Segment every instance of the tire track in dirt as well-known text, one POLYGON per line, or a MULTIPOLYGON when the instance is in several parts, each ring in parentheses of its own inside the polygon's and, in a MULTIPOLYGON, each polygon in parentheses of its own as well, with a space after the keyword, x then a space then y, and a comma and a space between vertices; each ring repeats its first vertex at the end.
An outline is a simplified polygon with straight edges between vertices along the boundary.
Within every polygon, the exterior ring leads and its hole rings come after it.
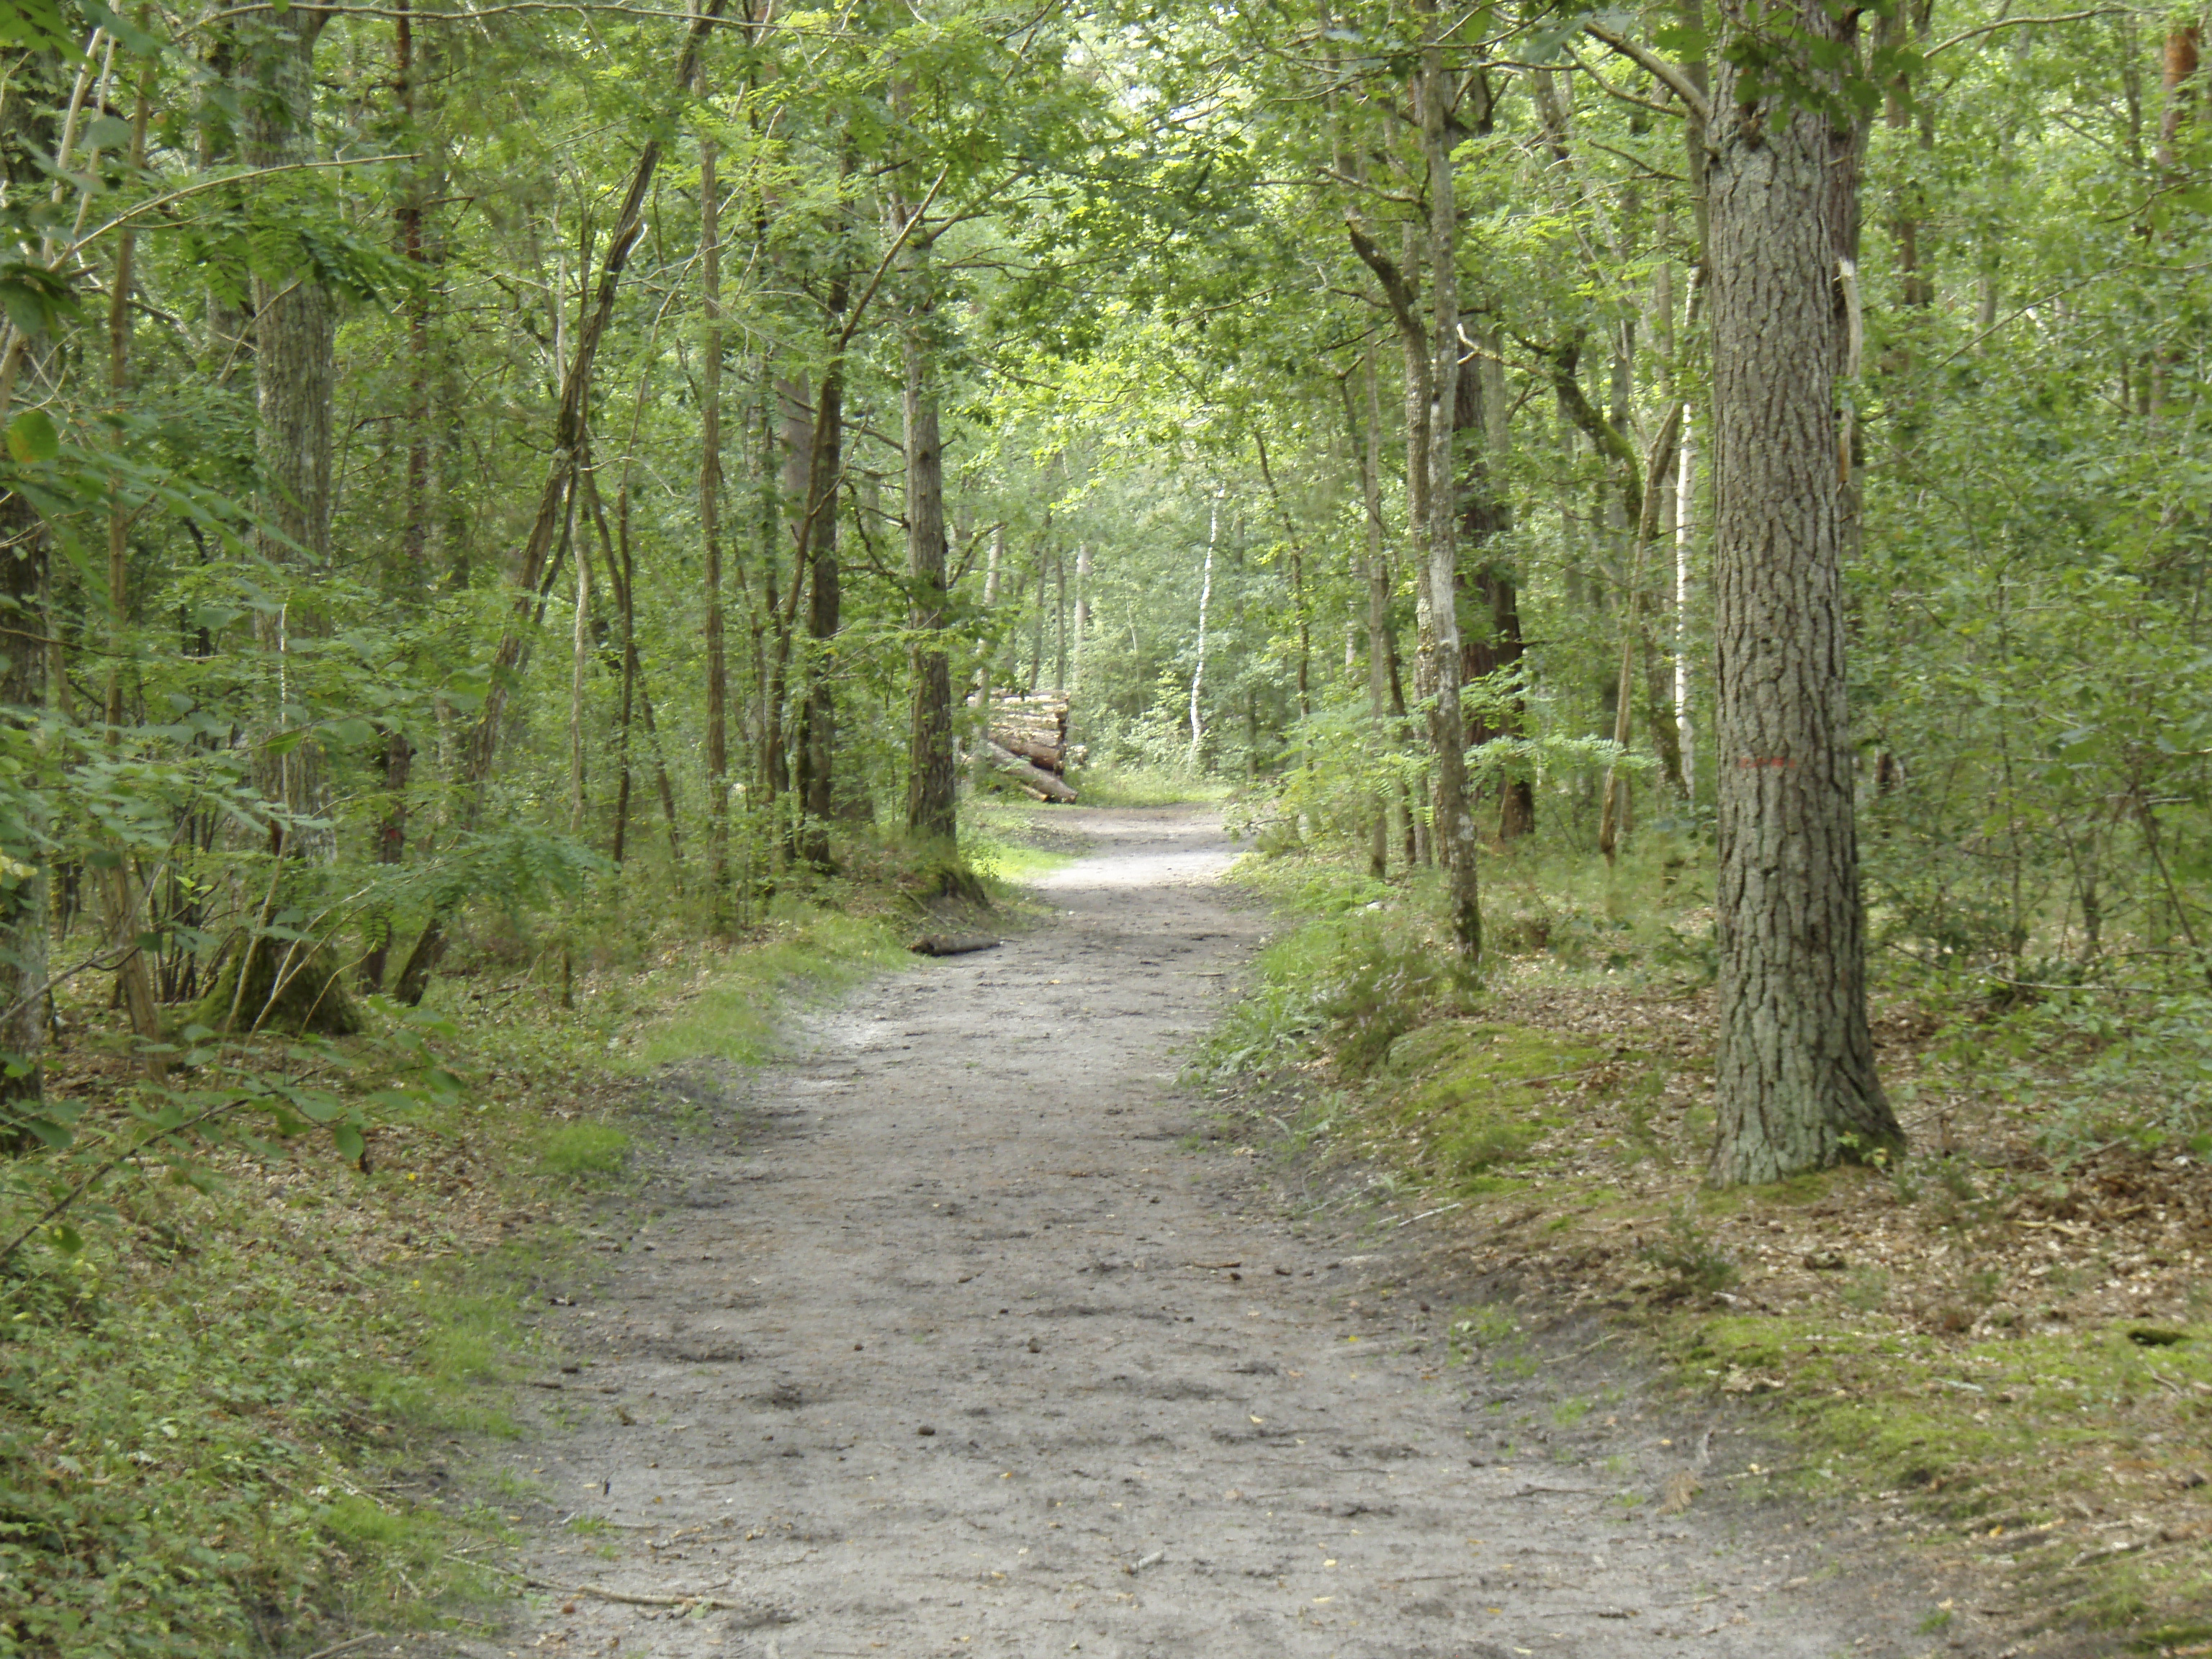
POLYGON ((996 951, 933 963, 872 985, 808 1024, 799 1058, 750 1080, 734 1146, 698 1148, 560 1334, 578 1359, 512 1464, 577 1522, 535 1535, 524 1558, 540 1593, 505 1639, 465 1650, 799 1659, 850 1655, 1323 1659, 1481 1659, 1686 1652, 1747 1659, 1924 1653, 1904 1603, 1863 1577, 1827 1577, 1810 1534, 1744 1535, 1741 1518, 1656 1512, 1663 1428, 1631 1399, 1611 1409, 1631 1426, 1504 1452, 1466 1372, 1445 1368, 1443 1306, 1425 1311, 1401 1257, 1291 1225, 1232 1155, 1189 1149, 1195 1103, 1175 1089, 1176 1044, 1202 1029, 1267 923, 1213 884, 1232 853, 1210 813, 1167 809, 1055 813, 1093 838, 1097 853, 1041 884, 1054 921, 996 951))

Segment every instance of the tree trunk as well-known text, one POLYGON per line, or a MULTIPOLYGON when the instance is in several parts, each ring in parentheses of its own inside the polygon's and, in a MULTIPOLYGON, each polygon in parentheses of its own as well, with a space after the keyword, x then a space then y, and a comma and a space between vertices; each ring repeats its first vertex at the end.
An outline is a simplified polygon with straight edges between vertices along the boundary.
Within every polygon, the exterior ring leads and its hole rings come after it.
MULTIPOLYGON (((836 665, 830 652, 841 626, 842 586, 837 541, 836 499, 842 472, 843 365, 841 349, 824 370, 818 388, 805 471, 804 516, 796 553, 811 564, 807 623, 811 650, 807 697, 802 711, 799 744, 803 823, 799 851, 803 859, 820 869, 830 866, 829 826, 835 810, 836 665)), ((834 321, 847 309, 846 289, 842 276, 833 283, 830 309, 834 321)))
POLYGON ((717 146, 712 138, 700 140, 702 278, 701 457, 698 477, 705 636, 705 752, 709 835, 708 864, 713 926, 720 930, 730 923, 729 799, 726 715, 728 702, 723 605, 720 513, 721 489, 720 390, 723 340, 721 316, 717 146))
MULTIPOLYGON (((1712 1174, 1722 1183, 1766 1182, 1903 1140, 1876 1075, 1865 1000, 1863 945, 1845 703, 1836 376, 1845 343, 1838 283, 1856 192, 1851 133, 1826 115, 1772 95, 1742 101, 1739 70, 1724 51, 1715 76, 1710 186, 1718 707, 1719 1130, 1712 1174)), ((1853 26, 1804 0, 1790 8, 1794 27, 1847 47, 1853 26)), ((1750 27, 1730 0, 1729 32, 1750 27)))
POLYGON ((575 580, 572 623, 572 669, 568 718, 569 776, 568 826, 571 835, 582 835, 587 805, 586 747, 586 699, 592 653, 590 561, 586 553, 588 544, 579 540, 574 548, 575 580))
POLYGON ((1092 570, 1091 546, 1087 541, 1079 543, 1077 550, 1076 578, 1072 629, 1070 696, 1079 696, 1082 690, 1085 651, 1091 628, 1089 594, 1092 570))
POLYGON ((665 759, 660 753, 635 639, 634 582, 629 524, 629 485, 626 480, 618 487, 617 532, 611 535, 587 440, 579 477, 585 505, 592 518, 622 627, 622 689, 617 742, 619 771, 612 848, 613 861, 619 866, 625 860, 628 814, 632 791, 631 732, 634 708, 641 711, 647 736, 653 741, 657 785, 668 832, 672 865, 680 871, 682 853, 679 827, 665 759))
MULTIPOLYGON (((328 565, 331 523, 335 320, 331 293, 313 272, 304 270, 252 281, 254 352, 259 460, 265 492, 255 551, 276 567, 321 574, 328 565)), ((243 160, 255 167, 285 166, 313 159, 313 54, 328 13, 294 11, 270 16, 242 124, 243 160)), ((272 837, 272 848, 307 866, 326 864, 336 855, 331 831, 298 822, 328 816, 327 762, 313 738, 258 763, 263 793, 285 815, 272 837)), ((290 638, 314 631, 316 617, 289 605, 256 613, 257 639, 274 660, 279 727, 298 723, 289 654, 290 638)))
MULTIPOLYGON (((386 812, 378 830, 374 856, 379 866, 398 866, 404 858, 407 821, 406 794, 415 750, 404 733, 395 727, 386 732, 385 763, 386 812)), ((387 908, 373 915, 370 921, 371 943, 358 973, 363 989, 373 993, 381 991, 392 936, 392 918, 387 908)))
POLYGON ((1685 800, 1694 801, 1696 793, 1695 732, 1691 697, 1688 603, 1691 591, 1691 544, 1694 515, 1694 416, 1686 411, 1680 447, 1673 526, 1674 568, 1673 659, 1674 716, 1677 728, 1681 785, 1685 800))
MULTIPOLYGON (((988 776, 989 768, 981 741, 988 738, 994 687, 994 665, 988 653, 975 672, 969 703, 979 741, 972 758, 971 787, 980 788, 988 776)), ((984 627, 988 629, 988 614, 996 605, 1004 552, 1004 525, 994 526, 989 534, 985 575, 981 594, 981 609, 985 614, 984 627)), ((1081 602, 1079 597, 1078 615, 1081 617, 1081 602)))
POLYGON ((1209 505, 1209 533, 1205 554, 1198 614, 1194 663, 1188 702, 1188 722, 1191 733, 1186 767, 1194 773, 1199 767, 1204 732, 1202 698, 1208 641, 1207 628, 1218 526, 1218 508, 1224 490, 1218 485, 1209 505))
MULTIPOLYGON (((264 492, 255 550, 272 566, 320 576, 329 568, 332 495, 335 312, 330 290, 314 272, 301 268, 275 277, 257 275, 252 283, 258 457, 264 492)), ((225 1026, 289 1025, 295 1016, 332 1035, 358 1030, 359 1021, 326 948, 317 940, 278 941, 257 932, 245 940, 209 1007, 222 1005, 225 1026), (240 1000, 239 985, 261 997, 240 1000)), ((243 102, 242 158, 252 167, 286 166, 313 159, 314 52, 328 14, 295 10, 270 16, 249 71, 255 82, 243 102)), ((313 872, 337 860, 327 757, 313 737, 257 756, 255 782, 273 811, 270 850, 288 869, 283 902, 312 904, 313 872)), ((255 616, 256 639, 271 665, 276 683, 271 735, 309 719, 291 660, 293 641, 321 632, 324 618, 288 600, 255 616)))
MULTIPOLYGON (((42 845, 41 789, 27 790, 21 838, 0 842, 9 862, 0 872, 0 1052, 9 1062, 0 1072, 0 1154, 25 1151, 29 1140, 15 1114, 43 1100, 42 1054, 46 1037, 51 849, 42 845)), ((14 492, 0 497, 0 717, 20 727, 35 727, 46 715, 47 662, 42 615, 47 551, 44 526, 26 496, 14 492)))
POLYGON ((913 598, 909 623, 916 635, 910 651, 911 684, 907 823, 909 832, 927 840, 950 842, 957 836, 949 657, 942 636, 946 622, 947 596, 942 459, 933 353, 927 336, 933 306, 927 291, 926 244, 916 243, 908 265, 916 286, 905 337, 903 409, 908 520, 908 570, 913 598))
MULTIPOLYGON (((410 298, 406 306, 409 348, 409 408, 400 548, 408 581, 426 589, 430 577, 427 561, 431 441, 430 354, 428 326, 428 297, 427 292, 410 298)), ((410 149, 421 139, 416 124, 416 52, 410 0, 397 0, 395 6, 395 94, 410 149)), ((416 264, 428 264, 422 237, 425 168, 410 164, 396 214, 402 257, 416 264)))
POLYGON ((753 465, 756 535, 763 577, 761 602, 769 633, 760 725, 763 769, 762 798, 777 846, 792 856, 798 854, 799 817, 803 813, 802 781, 794 764, 791 742, 796 736, 792 686, 799 614, 809 572, 803 548, 793 546, 787 586, 780 580, 783 483, 779 477, 778 392, 770 355, 764 350, 757 360, 757 399, 749 431, 755 447, 753 465))
POLYGON ((2179 177, 2179 138, 2196 98, 2192 83, 2200 62, 2201 29, 2196 22, 2177 22, 2170 27, 2164 42, 2161 65, 2162 104, 2157 150, 2159 167, 2169 178, 2179 177))
MULTIPOLYGON (((112 947, 123 954, 117 969, 119 988, 136 1036, 146 1043, 159 1044, 162 1036, 161 1017, 144 952, 134 943, 141 930, 128 854, 105 875, 106 919, 112 947)), ((111 491, 108 520, 108 581, 112 657, 106 686, 106 742, 111 753, 119 752, 124 721, 124 664, 131 655, 127 637, 129 617, 128 532, 131 516, 118 489, 111 491)), ((118 238, 108 317, 111 386, 119 414, 130 384, 130 303, 135 280, 135 231, 125 228, 118 238)), ((143 167, 150 103, 150 67, 142 72, 136 102, 128 161, 134 171, 143 167)), ((143 1062, 157 1080, 167 1069, 161 1055, 149 1053, 143 1062)))
POLYGON ((1464 725, 1461 702, 1462 653, 1456 612, 1458 514, 1454 433, 1460 366, 1456 213, 1449 143, 1446 137, 1447 86, 1434 0, 1419 5, 1425 35, 1420 67, 1420 117, 1431 212, 1427 249, 1431 315, 1429 373, 1427 546, 1435 649, 1435 706, 1431 732, 1436 769, 1437 839, 1449 874, 1451 923, 1462 960, 1471 965, 1480 960, 1482 947, 1476 838, 1468 797, 1464 725))
MULTIPOLYGON (((1361 478, 1365 522, 1368 678, 1370 743, 1378 760, 1390 748, 1392 734, 1388 723, 1392 645, 1389 636, 1390 579, 1381 490, 1382 422, 1378 379, 1371 346, 1361 357, 1365 416, 1354 437, 1361 445, 1361 478)), ((1370 853, 1370 874, 1378 880, 1388 877, 1391 800, 1379 791, 1373 803, 1370 853)))

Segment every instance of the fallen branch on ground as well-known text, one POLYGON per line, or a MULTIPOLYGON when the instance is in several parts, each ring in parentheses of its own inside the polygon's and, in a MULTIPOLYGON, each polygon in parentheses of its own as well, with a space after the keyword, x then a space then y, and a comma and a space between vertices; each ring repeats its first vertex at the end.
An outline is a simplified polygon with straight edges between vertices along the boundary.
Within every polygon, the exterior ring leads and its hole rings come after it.
POLYGON ((1001 942, 994 937, 979 934, 922 935, 908 947, 911 952, 931 957, 946 957, 974 952, 995 947, 1001 942))
POLYGON ((730 1601, 706 1595, 678 1596, 639 1595, 588 1585, 562 1592, 556 1586, 534 1579, 526 1581, 530 1588, 580 1595, 588 1595, 615 1604, 654 1607, 704 1608, 710 1611, 747 1611, 758 1604, 730 1601))

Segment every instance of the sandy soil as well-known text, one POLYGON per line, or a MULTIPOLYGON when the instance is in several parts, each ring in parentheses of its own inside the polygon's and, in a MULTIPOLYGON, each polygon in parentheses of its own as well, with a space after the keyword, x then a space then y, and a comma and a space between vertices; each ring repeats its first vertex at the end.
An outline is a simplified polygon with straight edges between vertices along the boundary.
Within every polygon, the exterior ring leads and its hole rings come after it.
POLYGON ((1182 810, 1068 811, 1097 851, 1042 884, 1054 918, 1001 947, 884 979, 808 1024, 792 1062, 742 1079, 679 1081, 713 1124, 606 1243, 609 1273, 556 1318, 575 1369, 541 1378, 542 1425, 509 1455, 550 1505, 523 1558, 536 1592, 510 1632, 469 1650, 804 1659, 831 1654, 1502 1659, 1513 1656, 1988 1654, 1965 1614, 1937 1637, 1915 1633, 1938 1595, 1795 1511, 1729 1504, 1729 1480, 1758 1450, 1647 1395, 1639 1378, 1555 1346, 1536 1375, 1445 1364, 1450 1287, 1422 1279, 1425 1225, 1373 1237, 1355 1222, 1286 1213, 1176 1081, 1176 1045, 1204 1029, 1268 922, 1214 881, 1232 853, 1210 815, 1182 810), (1667 1514, 1660 1495, 1694 1468, 1711 1496, 1667 1514))

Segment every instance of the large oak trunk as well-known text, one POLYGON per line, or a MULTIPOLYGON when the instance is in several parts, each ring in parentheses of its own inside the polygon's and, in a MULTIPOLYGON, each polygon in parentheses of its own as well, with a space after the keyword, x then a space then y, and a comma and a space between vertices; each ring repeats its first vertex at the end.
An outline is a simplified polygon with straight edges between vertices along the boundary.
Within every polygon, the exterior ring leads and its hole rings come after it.
MULTIPOLYGON (((1903 1139, 1876 1076, 1865 1004, 1863 946, 1847 727, 1839 555, 1842 534, 1834 378, 1844 337, 1837 279, 1856 190, 1850 133, 1828 115, 1774 98, 1740 104, 1738 72, 1723 57, 1714 90, 1710 190, 1715 471, 1720 969, 1719 1133, 1712 1172, 1722 1182, 1765 1182, 1903 1139)), ((1795 9, 1796 25, 1816 35, 1847 40, 1850 28, 1808 3, 1795 9)))

